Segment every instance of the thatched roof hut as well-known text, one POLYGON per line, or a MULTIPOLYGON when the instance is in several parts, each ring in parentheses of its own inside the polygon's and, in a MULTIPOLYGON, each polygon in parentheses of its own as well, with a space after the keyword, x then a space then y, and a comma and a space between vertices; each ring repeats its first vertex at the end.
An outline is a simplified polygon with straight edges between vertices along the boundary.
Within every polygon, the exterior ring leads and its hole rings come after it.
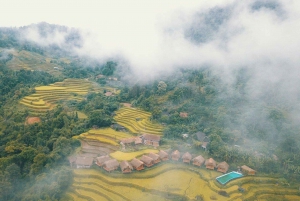
POLYGON ((96 158, 96 164, 101 167, 103 166, 104 162, 108 161, 109 159, 110 161, 110 157, 107 155, 103 156, 101 156, 96 158))
POLYGON ((148 156, 149 157, 153 159, 154 164, 159 163, 161 160, 159 155, 154 153, 149 153, 148 156))
POLYGON ((177 150, 175 150, 172 154, 172 160, 177 161, 179 160, 180 156, 180 152, 177 150))
POLYGON ((256 173, 256 171, 245 165, 243 165, 242 167, 241 165, 242 172, 248 175, 255 175, 256 173))
POLYGON ((144 142, 144 144, 149 145, 155 146, 155 147, 159 146, 159 142, 161 138, 159 135, 148 134, 144 134, 142 135, 144 142))
POLYGON ((190 163, 191 159, 192 159, 192 155, 188 152, 187 151, 184 155, 183 153, 182 160, 184 163, 190 163))
POLYGON ((144 163, 141 161, 135 158, 134 159, 133 158, 131 162, 130 162, 133 168, 137 170, 141 170, 144 169, 144 163))
POLYGON ((126 161, 122 161, 120 164, 121 169, 122 173, 130 173, 133 169, 132 165, 128 162, 126 161))
POLYGON ((168 153, 164 152, 166 151, 160 150, 158 154, 161 160, 166 161, 164 160, 169 160, 169 156, 168 153))
POLYGON ((145 155, 143 155, 140 159, 147 167, 151 167, 154 163, 153 159, 145 155))
POLYGON ((200 167, 205 161, 204 157, 200 155, 196 157, 193 159, 193 165, 199 166, 200 167))
POLYGON ((210 158, 205 161, 205 165, 207 169, 212 169, 213 171, 216 166, 216 161, 212 158, 210 158))
POLYGON ((217 168, 217 171, 224 173, 226 173, 228 171, 229 167, 229 165, 224 161, 220 163, 217 165, 218 170, 217 168))
POLYGON ((115 159, 110 159, 112 160, 105 161, 103 165, 103 168, 107 171, 109 172, 114 170, 118 169, 119 165, 119 162, 115 159))
POLYGON ((93 162, 93 158, 89 157, 77 157, 75 162, 76 166, 76 168, 90 168, 90 166, 91 166, 93 162))

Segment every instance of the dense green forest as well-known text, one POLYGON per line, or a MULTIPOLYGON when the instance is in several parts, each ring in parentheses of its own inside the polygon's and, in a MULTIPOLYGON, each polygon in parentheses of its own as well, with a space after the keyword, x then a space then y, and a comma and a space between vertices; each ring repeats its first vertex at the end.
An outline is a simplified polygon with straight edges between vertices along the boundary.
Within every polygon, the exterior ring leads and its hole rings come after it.
MULTIPOLYGON (((118 109, 121 102, 130 102, 133 106, 142 108, 152 113, 151 119, 165 125, 163 143, 173 140, 190 144, 194 150, 201 150, 201 145, 196 139, 195 133, 200 131, 206 134, 209 138, 208 154, 220 160, 224 160, 235 166, 244 163, 254 167, 262 174, 279 175, 289 178, 291 182, 297 182, 300 178, 300 158, 298 154, 300 150, 300 127, 292 118, 291 113, 294 107, 286 107, 285 101, 273 101, 279 99, 276 93, 270 93, 256 99, 250 99, 246 86, 251 75, 244 68, 235 73, 236 81, 230 84, 226 83, 208 67, 193 70, 181 69, 159 80, 133 84, 122 77, 117 62, 110 61, 99 63, 83 58, 79 60, 71 55, 69 63, 59 63, 63 68, 59 76, 46 71, 14 70, 8 68, 6 64, 13 58, 13 54, 6 54, 0 61, 0 200, 58 200, 72 182, 72 173, 66 158, 80 146, 80 142, 72 137, 86 131, 94 126, 103 127, 110 126, 113 122, 113 113, 118 109), (23 124, 30 112, 17 104, 22 97, 33 93, 35 86, 47 85, 68 78, 87 78, 102 85, 107 84, 105 79, 96 79, 99 74, 106 76, 114 76, 122 80, 119 95, 108 98, 101 93, 89 93, 83 101, 63 101, 54 109, 41 116, 41 123, 30 125, 23 124), (77 115, 70 115, 70 111, 78 111, 87 113, 88 119, 79 119, 77 115), (189 134, 189 138, 184 140, 181 135, 185 133, 189 134), (180 112, 188 113, 188 117, 181 117, 180 112)), ((0 47, 33 52, 55 58, 67 53, 55 47, 42 47, 26 42, 17 41, 18 30, 14 29, 0 29, 0 47)), ((76 41, 76 33, 73 38, 69 35, 68 40, 76 41)), ((80 45, 77 40, 75 44, 80 45)))

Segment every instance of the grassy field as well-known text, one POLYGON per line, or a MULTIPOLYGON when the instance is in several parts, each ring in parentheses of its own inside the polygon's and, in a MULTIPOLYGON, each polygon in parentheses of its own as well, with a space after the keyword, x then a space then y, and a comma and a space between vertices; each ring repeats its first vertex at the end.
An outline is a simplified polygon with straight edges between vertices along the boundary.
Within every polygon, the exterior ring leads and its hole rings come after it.
MULTIPOLYGON (((84 95, 86 95, 90 91, 96 90, 93 87, 91 82, 85 80, 79 79, 67 79, 62 82, 57 82, 53 84, 46 86, 40 86, 35 88, 35 93, 29 96, 24 97, 20 102, 21 104, 25 106, 31 111, 37 113, 44 113, 48 110, 53 109, 56 103, 61 100, 82 100, 84 95)), ((78 114, 79 118, 87 118, 84 114, 79 112, 78 114)))
POLYGON ((131 132, 137 134, 146 133, 151 134, 162 135, 163 127, 162 125, 155 123, 154 123, 150 121, 151 113, 141 110, 135 108, 131 108, 125 107, 120 109, 116 112, 116 116, 114 118, 118 124, 122 125, 126 128, 131 132))
POLYGON ((250 200, 299 200, 300 195, 298 189, 294 189, 275 183, 277 179, 256 176, 252 177, 244 177, 233 181, 224 186, 222 186, 215 181, 215 176, 222 173, 211 174, 212 171, 179 163, 166 162, 155 167, 142 172, 136 172, 126 175, 120 173, 110 174, 94 169, 78 169, 74 170, 75 178, 72 186, 67 193, 64 200, 79 200, 84 198, 86 200, 102 200, 153 200, 196 200, 197 197, 202 197, 204 201, 215 200, 227 201, 250 200), (226 191, 230 197, 225 197, 218 194, 220 190, 226 191), (244 193, 238 191, 239 185, 246 189, 244 193), (104 193, 107 197, 103 197, 104 193))
POLYGON ((158 150, 150 149, 145 149, 147 150, 143 150, 134 152, 127 153, 125 152, 117 151, 115 152, 110 154, 111 157, 117 159, 118 161, 127 160, 129 161, 132 160, 132 159, 143 155, 143 154, 153 152, 151 153, 156 153, 160 152, 158 150))

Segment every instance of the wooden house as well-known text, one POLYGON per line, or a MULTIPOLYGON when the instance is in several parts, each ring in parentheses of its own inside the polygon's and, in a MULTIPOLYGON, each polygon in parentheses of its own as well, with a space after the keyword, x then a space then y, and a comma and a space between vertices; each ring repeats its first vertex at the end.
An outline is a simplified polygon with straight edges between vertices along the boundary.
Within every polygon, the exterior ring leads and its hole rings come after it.
POLYGON ((149 153, 148 156, 149 157, 153 159, 153 163, 156 164, 160 162, 161 160, 159 155, 154 153, 149 153))
POLYGON ((188 116, 188 113, 186 112, 180 112, 180 117, 185 118, 189 117, 188 116))
POLYGON ((148 167, 151 167, 154 163, 153 159, 145 155, 143 155, 140 159, 144 164, 145 165, 148 167))
POLYGON ((101 167, 103 166, 104 162, 108 161, 109 159, 110 161, 110 157, 107 155, 103 156, 101 156, 96 158, 96 164, 101 167))
POLYGON ((168 153, 164 152, 166 151, 160 150, 158 154, 161 160, 164 161, 169 160, 169 156, 168 153))
POLYGON ((103 165, 103 169, 104 169, 109 172, 113 171, 114 170, 118 169, 119 165, 119 162, 115 159, 110 159, 112 160, 105 161, 103 165))
POLYGON ((177 161, 180 159, 180 152, 177 150, 175 150, 172 154, 171 158, 172 156, 172 160, 177 161))
POLYGON ((242 166, 241 167, 242 171, 244 174, 251 175, 255 175, 256 173, 256 171, 245 165, 244 165, 242 166))
POLYGON ((153 146, 158 147, 159 145, 160 140, 160 136, 159 135, 147 134, 143 134, 142 136, 144 143, 144 144, 153 146))
POLYGON ((134 169, 140 171, 138 170, 143 170, 144 168, 144 163, 141 161, 135 158, 133 160, 132 158, 131 164, 134 169))
POLYGON ((220 163, 217 165, 217 171, 224 173, 226 173, 228 171, 229 167, 229 165, 224 161, 220 163))
POLYGON ((122 173, 130 173, 133 169, 132 165, 128 162, 126 161, 122 161, 120 164, 121 169, 122 173))
POLYGON ((182 160, 184 163, 190 163, 191 159, 192 159, 192 155, 188 152, 187 151, 184 155, 183 153, 182 160))
POLYGON ((216 161, 212 158, 208 158, 210 159, 206 159, 205 164, 206 168, 209 169, 214 170, 216 166, 216 161))
POLYGON ((77 157, 75 163, 76 164, 76 168, 90 168, 93 162, 93 158, 89 157, 77 157))
POLYGON ((193 165, 199 166, 200 167, 205 161, 204 157, 203 157, 200 155, 196 157, 193 159, 193 165))

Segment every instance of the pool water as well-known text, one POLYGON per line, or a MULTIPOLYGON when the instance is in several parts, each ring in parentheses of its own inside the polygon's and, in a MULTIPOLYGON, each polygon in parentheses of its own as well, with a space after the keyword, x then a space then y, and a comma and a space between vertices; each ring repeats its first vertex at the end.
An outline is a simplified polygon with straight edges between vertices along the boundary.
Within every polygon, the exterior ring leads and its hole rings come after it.
POLYGON ((224 185, 225 184, 230 181, 234 179, 239 178, 243 176, 242 174, 238 172, 232 171, 232 172, 222 175, 216 178, 216 180, 220 183, 224 185))

